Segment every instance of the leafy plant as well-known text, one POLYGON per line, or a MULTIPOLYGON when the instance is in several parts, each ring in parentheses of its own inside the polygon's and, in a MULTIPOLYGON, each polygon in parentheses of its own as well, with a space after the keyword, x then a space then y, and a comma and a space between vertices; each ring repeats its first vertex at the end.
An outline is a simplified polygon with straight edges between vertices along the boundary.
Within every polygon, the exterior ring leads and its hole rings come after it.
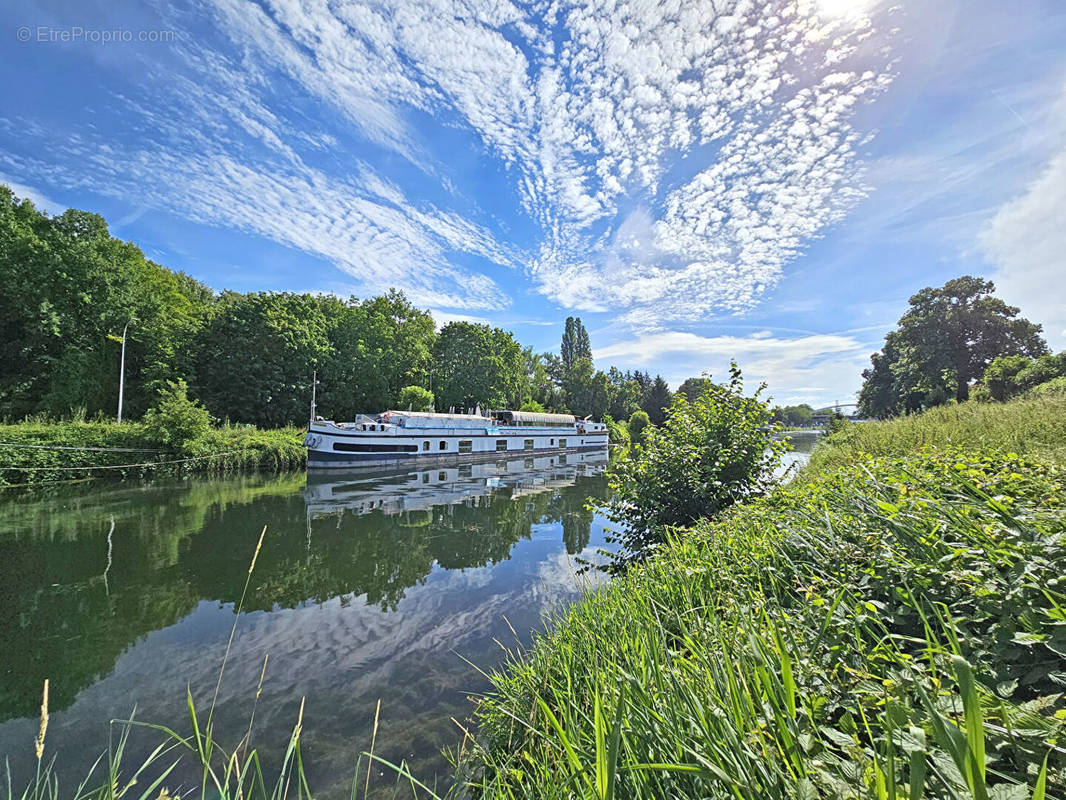
POLYGON ((400 410, 408 410, 426 412, 433 411, 434 405, 434 397, 433 393, 421 386, 405 386, 399 393, 397 404, 400 410))
POLYGON ((188 396, 188 388, 185 380, 167 381, 155 406, 146 412, 143 422, 150 437, 156 442, 178 448, 182 448, 205 435, 211 427, 211 415, 198 401, 191 400, 188 396))
POLYGON ((760 396, 763 387, 752 397, 744 397, 742 375, 735 363, 731 366, 729 383, 708 385, 693 403, 679 393, 667 410, 664 425, 644 430, 644 445, 629 459, 620 460, 612 474, 613 497, 605 508, 608 518, 622 526, 616 538, 623 550, 614 556, 613 570, 645 558, 667 539, 669 528, 694 524, 698 519, 715 517, 731 505, 763 494, 773 484, 773 472, 787 444, 774 439, 768 425, 771 412, 760 396))

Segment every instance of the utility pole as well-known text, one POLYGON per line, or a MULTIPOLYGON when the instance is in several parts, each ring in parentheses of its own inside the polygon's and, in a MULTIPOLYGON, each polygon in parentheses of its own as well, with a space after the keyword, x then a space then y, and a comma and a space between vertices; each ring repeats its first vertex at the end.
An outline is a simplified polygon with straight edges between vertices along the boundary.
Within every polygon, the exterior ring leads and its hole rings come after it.
POLYGON ((118 396, 117 423, 121 424, 122 418, 124 387, 124 369, 127 331, 130 323, 137 319, 135 317, 131 317, 124 326, 122 337, 120 365, 120 378, 118 396))

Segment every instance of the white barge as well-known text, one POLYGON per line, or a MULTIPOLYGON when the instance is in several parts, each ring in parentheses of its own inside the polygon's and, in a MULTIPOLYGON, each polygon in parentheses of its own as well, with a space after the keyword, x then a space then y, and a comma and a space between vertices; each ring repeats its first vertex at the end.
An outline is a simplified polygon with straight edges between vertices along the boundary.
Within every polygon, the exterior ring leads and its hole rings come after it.
POLYGON ((606 449, 608 441, 606 425, 567 415, 502 410, 471 414, 450 414, 404 411, 388 411, 375 416, 362 416, 348 423, 312 418, 305 441, 308 452, 308 468, 314 470, 407 464, 434 464, 457 459, 487 461, 519 455, 537 455, 606 449))

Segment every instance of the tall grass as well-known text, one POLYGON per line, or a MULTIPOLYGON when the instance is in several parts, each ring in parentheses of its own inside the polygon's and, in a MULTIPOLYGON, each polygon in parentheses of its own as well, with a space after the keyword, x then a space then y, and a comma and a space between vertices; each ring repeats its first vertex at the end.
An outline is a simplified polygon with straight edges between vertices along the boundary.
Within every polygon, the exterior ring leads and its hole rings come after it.
POLYGON ((921 458, 870 460, 795 486, 680 534, 663 554, 570 609, 528 652, 516 650, 477 711, 481 731, 463 743, 462 776, 476 797, 595 798, 941 798, 1036 797, 1066 789, 1062 686, 1066 664, 1066 596, 1058 585, 1066 567, 1066 477, 1058 468, 1014 456, 929 454, 921 458))
POLYGON ((901 455, 918 451, 923 447, 964 447, 972 449, 991 448, 1020 453, 1041 453, 1066 463, 1066 395, 1050 395, 1015 400, 1005 404, 972 402, 941 406, 919 414, 886 421, 853 424, 832 435, 815 450, 806 474, 816 474, 824 469, 845 466, 861 454, 877 456, 901 455))

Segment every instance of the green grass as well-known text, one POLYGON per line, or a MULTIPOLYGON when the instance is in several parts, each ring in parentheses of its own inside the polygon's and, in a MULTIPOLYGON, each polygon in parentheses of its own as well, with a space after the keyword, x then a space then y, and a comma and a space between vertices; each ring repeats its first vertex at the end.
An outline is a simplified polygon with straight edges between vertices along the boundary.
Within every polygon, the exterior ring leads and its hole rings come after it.
POLYGON ((473 797, 586 798, 1035 798, 1066 796, 1066 592, 1066 472, 1054 460, 1066 439, 1062 403, 1021 401, 1007 405, 951 407, 897 422, 856 426, 826 443, 802 478, 768 496, 681 532, 659 556, 610 583, 568 610, 527 650, 515 649, 477 709, 478 732, 465 739, 456 755, 460 777, 473 797))
POLYGON ((859 455, 887 456, 913 453, 924 447, 964 447, 972 449, 992 448, 1024 454, 1042 454, 1066 463, 1066 394, 1015 400, 1005 404, 972 402, 935 408, 924 413, 882 422, 856 423, 831 436, 817 448, 806 471, 812 474, 851 463, 859 455))
POLYGON ((279 472, 306 466, 306 451, 302 444, 302 430, 294 428, 259 430, 253 427, 228 425, 212 429, 204 436, 186 444, 184 448, 176 451, 152 440, 145 426, 138 423, 39 420, 0 425, 0 486, 39 484, 104 477, 139 478, 193 474, 218 475, 244 471, 279 472))

